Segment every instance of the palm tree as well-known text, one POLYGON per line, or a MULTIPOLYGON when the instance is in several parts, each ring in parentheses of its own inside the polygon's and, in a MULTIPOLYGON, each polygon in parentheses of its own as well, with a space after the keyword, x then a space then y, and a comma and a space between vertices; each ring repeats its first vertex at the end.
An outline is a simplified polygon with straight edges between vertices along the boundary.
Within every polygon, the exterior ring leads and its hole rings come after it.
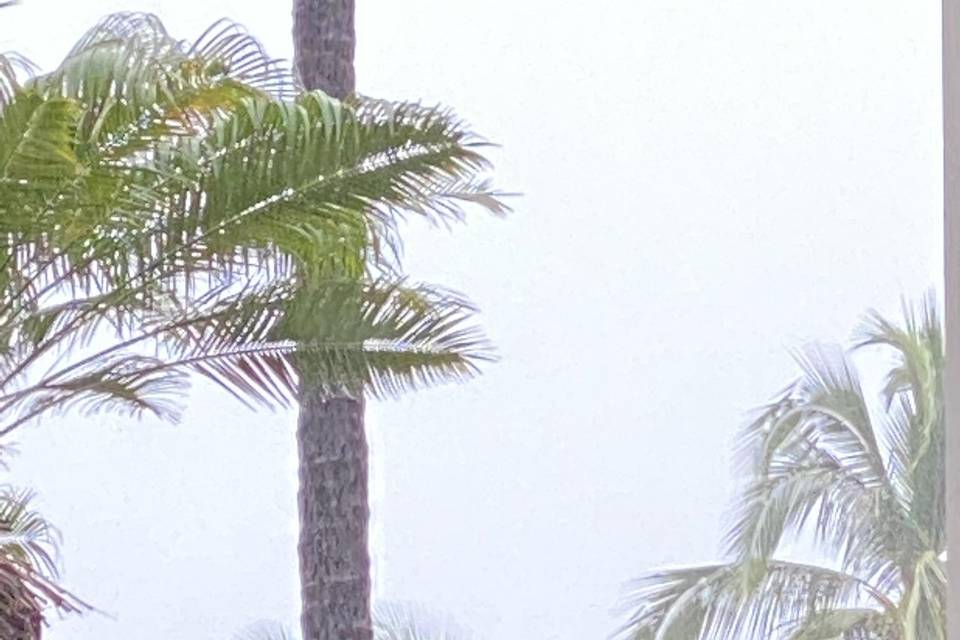
POLYGON ((395 271, 396 217, 409 211, 439 222, 460 217, 466 202, 501 211, 496 195, 472 176, 486 166, 477 141, 448 111, 365 99, 349 107, 318 92, 298 94, 288 75, 237 25, 220 21, 191 46, 171 38, 153 15, 120 14, 107 18, 84 37, 58 70, 18 85, 16 58, 0 59, 0 152, 0 295, 1 413, 13 417, 0 430, 1 436, 44 413, 78 404, 95 411, 112 402, 127 410, 173 417, 187 371, 204 374, 243 398, 272 406, 292 401, 298 386, 293 367, 321 388, 388 395, 450 379, 468 378, 489 354, 486 342, 472 323, 473 307, 462 297, 438 287, 410 284, 395 271), (115 328, 121 341, 80 358, 73 357, 106 325, 115 328), (59 361, 46 375, 30 376, 40 361, 58 353, 74 362, 59 361))
MULTIPOLYGON (((380 396, 473 376, 491 351, 474 322, 475 308, 463 297, 439 287, 408 283, 398 272, 396 221, 407 212, 441 223, 462 218, 466 203, 503 213, 497 194, 475 177, 487 168, 481 141, 448 111, 361 98, 346 104, 319 92, 302 92, 289 74, 237 25, 221 20, 192 45, 172 38, 154 15, 117 13, 90 30, 56 71, 20 82, 30 65, 17 56, 0 57, 0 437, 52 411, 116 409, 176 419, 189 373, 204 374, 244 401, 271 406, 291 404, 301 386, 316 391, 314 398, 380 396), (115 332, 115 342, 105 347, 97 343, 107 328, 115 332)), ((333 514, 328 502, 312 499, 310 529, 329 527, 325 540, 355 549, 349 516, 366 525, 366 502, 333 514)), ((336 441, 314 431, 311 439, 301 438, 301 459, 341 482, 354 468, 323 453, 336 441)), ((328 545, 313 568, 323 580, 350 575, 328 545)), ((324 486, 304 483, 309 496, 322 499, 324 486)))
MULTIPOLYGON (((356 640, 371 640, 374 632, 371 614, 371 571, 368 544, 369 534, 368 451, 364 420, 364 398, 362 394, 330 393, 305 379, 300 391, 300 412, 298 417, 300 538, 298 547, 301 579, 301 624, 304 637, 313 640, 333 640, 346 637, 356 640)), ((294 0, 293 31, 296 71, 307 88, 321 90, 336 98, 347 99, 355 93, 355 0, 294 0)))
POLYGON ((626 601, 633 615, 622 631, 633 640, 713 639, 866 640, 943 640, 945 636, 945 520, 943 378, 945 342, 932 295, 921 305, 906 308, 900 325, 871 312, 856 333, 855 349, 876 347, 892 357, 878 405, 870 409, 850 355, 838 348, 814 345, 795 354, 803 375, 765 408, 743 433, 739 448, 749 476, 725 537, 730 563, 656 572, 639 580, 626 601))
MULTIPOLYGON (((47 610, 51 607, 61 614, 78 613, 90 610, 89 606, 64 590, 54 582, 58 577, 57 547, 60 535, 41 515, 31 509, 32 492, 4 485, 0 489, 0 637, 12 640, 36 640, 40 638, 47 610)), ((10 448, 4 448, 0 454, 10 454, 10 448)))
MULTIPOLYGON (((299 454, 299 506, 300 530, 298 548, 301 584, 301 625, 304 638, 326 640, 348 637, 358 640, 372 639, 371 598, 371 571, 369 551, 369 461, 364 419, 364 398, 362 394, 338 393, 332 395, 305 379, 301 388, 297 435, 299 454)), ((307 88, 321 90, 338 99, 346 99, 355 93, 355 0, 294 0, 293 27, 295 66, 299 78, 307 88)))
POLYGON ((293 31, 296 70, 305 87, 321 90, 334 97, 344 99, 355 92, 355 74, 354 59, 356 38, 355 33, 355 0, 294 0, 293 16, 294 20, 293 31))

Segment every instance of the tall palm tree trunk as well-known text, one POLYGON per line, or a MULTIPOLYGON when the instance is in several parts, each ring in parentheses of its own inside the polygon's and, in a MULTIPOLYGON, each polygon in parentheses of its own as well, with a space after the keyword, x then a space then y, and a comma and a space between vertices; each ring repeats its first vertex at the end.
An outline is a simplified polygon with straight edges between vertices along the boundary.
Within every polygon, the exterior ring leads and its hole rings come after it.
POLYGON ((372 636, 370 604, 371 581, 368 548, 368 452, 363 419, 363 402, 347 397, 327 398, 307 384, 301 390, 300 413, 298 423, 300 536, 299 545, 302 603, 301 623, 304 640, 370 640, 372 636))
POLYGON ((354 22, 355 0, 294 0, 294 52, 296 69, 305 87, 309 89, 319 89, 334 97, 341 99, 355 92, 355 70, 354 66, 355 34, 354 22))
MULTIPOLYGON (((304 640, 372 640, 370 603, 371 587, 368 541, 369 510, 368 497, 368 452, 364 423, 363 397, 328 397, 319 385, 301 375, 300 412, 298 421, 300 538, 298 546, 301 578, 302 610, 301 624, 304 640)), ((294 35, 295 65, 303 85, 309 89, 319 89, 336 98, 344 98, 355 91, 354 48, 354 0, 294 0, 294 35)))

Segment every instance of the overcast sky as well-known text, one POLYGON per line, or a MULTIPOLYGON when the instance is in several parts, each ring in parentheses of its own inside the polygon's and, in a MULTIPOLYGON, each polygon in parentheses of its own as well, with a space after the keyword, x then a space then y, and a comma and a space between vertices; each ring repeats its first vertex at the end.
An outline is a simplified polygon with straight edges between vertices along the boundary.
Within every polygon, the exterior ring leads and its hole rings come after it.
MULTIPOLYGON (((570 2, 551 0, 358 0, 358 85, 366 95, 442 102, 458 109, 481 133, 500 144, 496 176, 504 189, 523 192, 509 220, 474 219, 451 234, 414 225, 408 232, 407 268, 417 277, 465 291, 479 304, 503 359, 480 380, 369 407, 374 454, 376 592, 383 598, 420 601, 446 611, 487 640, 579 640, 605 637, 614 627, 612 609, 623 582, 651 567, 716 559, 724 507, 733 489, 728 447, 746 412, 764 401, 796 373, 785 349, 808 339, 844 340, 867 307, 895 313, 900 298, 941 284, 939 2, 902 0, 601 0, 570 2)), ((116 417, 53 420, 21 434, 11 479, 39 490, 43 510, 63 529, 66 583, 107 613, 55 624, 50 640, 214 640, 263 617, 298 626, 295 414, 251 414, 208 385, 196 385, 184 424, 132 423, 116 417)), ((99 16, 119 9, 157 12, 177 36, 191 38, 225 15, 246 24, 276 56, 290 56, 290 0, 26 0, 0 17, 0 49, 17 49, 49 69, 99 16)))

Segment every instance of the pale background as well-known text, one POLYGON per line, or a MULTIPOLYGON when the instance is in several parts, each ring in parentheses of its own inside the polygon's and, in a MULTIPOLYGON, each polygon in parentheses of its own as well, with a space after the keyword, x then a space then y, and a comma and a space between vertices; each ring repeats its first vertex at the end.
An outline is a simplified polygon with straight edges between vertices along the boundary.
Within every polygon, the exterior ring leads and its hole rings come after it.
MULTIPOLYGON (((615 626, 611 611, 623 582, 654 566, 716 559, 724 504, 733 490, 728 446, 745 413, 783 385, 794 373, 785 348, 807 339, 844 339, 868 306, 895 313, 900 296, 940 285, 941 224, 939 3, 934 0, 640 0, 561 2, 554 0, 358 0, 358 86, 369 95, 448 103, 502 148, 497 154, 499 184, 524 194, 507 222, 478 218, 453 233, 410 228, 407 265, 412 274, 468 292, 485 310, 485 324, 504 357, 481 381, 371 406, 369 420, 374 446, 376 591, 381 598, 422 601, 452 614, 487 640, 604 638, 615 626)), ((52 421, 21 433, 11 481, 37 488, 44 512, 63 528, 66 583, 116 619, 96 615, 56 624, 50 640, 219 639, 262 617, 297 624, 295 414, 250 414, 209 385, 196 385, 184 424, 131 423, 112 417, 52 421)), ((157 11, 176 35, 191 39, 221 15, 243 22, 278 56, 290 56, 290 1, 154 0, 26 0, 0 17, 0 49, 18 49, 49 69, 96 18, 113 10, 157 11)))

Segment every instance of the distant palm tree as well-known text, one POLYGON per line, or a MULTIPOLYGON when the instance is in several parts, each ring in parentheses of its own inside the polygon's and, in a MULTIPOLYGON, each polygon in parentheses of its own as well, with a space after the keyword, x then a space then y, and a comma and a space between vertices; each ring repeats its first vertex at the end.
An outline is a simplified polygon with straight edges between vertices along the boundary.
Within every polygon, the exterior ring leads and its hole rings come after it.
MULTIPOLYGON (((33 493, 3 484, 0 488, 0 637, 9 640, 37 640, 41 637, 42 629, 51 608, 61 614, 88 611, 90 607, 54 583, 58 576, 57 548, 60 535, 41 515, 30 509, 33 493)), ((7 455, 10 449, 2 449, 0 454, 7 455)))
POLYGON ((921 306, 906 309, 901 326, 871 312, 856 334, 855 348, 880 347, 892 358, 879 403, 869 408, 855 366, 840 348, 813 345, 795 355, 803 374, 743 431, 741 452, 751 479, 742 494, 726 536, 729 564, 660 571, 640 579, 626 601, 633 613, 623 632, 632 640, 837 640, 943 640, 945 636, 945 521, 943 379, 944 345, 941 325, 932 296, 921 306), (800 555, 811 563, 788 559, 800 555))

